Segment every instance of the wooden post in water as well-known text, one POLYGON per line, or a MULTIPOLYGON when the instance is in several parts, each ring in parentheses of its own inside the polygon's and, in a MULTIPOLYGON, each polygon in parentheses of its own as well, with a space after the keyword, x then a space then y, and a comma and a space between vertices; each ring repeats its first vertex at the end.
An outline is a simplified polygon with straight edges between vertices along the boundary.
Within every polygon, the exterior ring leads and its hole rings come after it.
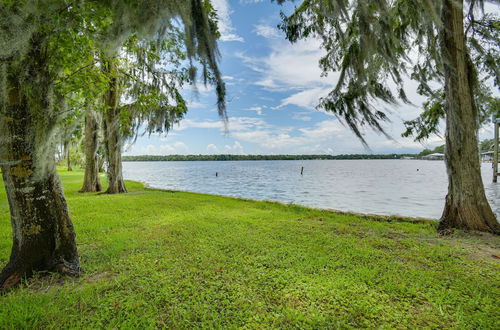
POLYGON ((497 182, 498 174, 498 170, 499 150, 499 132, 500 120, 496 118, 495 117, 493 121, 494 123, 494 147, 493 168, 493 182, 495 183, 497 182))
POLYGON ((304 167, 301 167, 301 175, 303 175, 304 167))

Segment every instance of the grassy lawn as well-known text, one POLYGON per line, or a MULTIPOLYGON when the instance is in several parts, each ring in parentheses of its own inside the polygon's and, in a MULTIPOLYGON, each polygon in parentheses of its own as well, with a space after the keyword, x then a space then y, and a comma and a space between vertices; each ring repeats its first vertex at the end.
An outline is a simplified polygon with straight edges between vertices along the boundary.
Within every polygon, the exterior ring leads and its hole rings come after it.
MULTIPOLYGON (((78 194, 83 172, 60 172, 75 227, 84 275, 77 279, 42 274, 24 283, 22 287, 0 297, 0 329, 55 327, 92 328, 151 328, 155 327, 186 328, 200 327, 207 328, 339 328, 377 327, 388 328, 442 327, 449 328, 500 328, 500 258, 500 238, 485 234, 481 235, 458 232, 446 237, 438 237, 432 224, 378 221, 301 207, 191 193, 148 190, 138 183, 128 182, 129 194, 121 195, 78 194)), ((0 264, 7 263, 11 242, 9 212, 4 189, 0 186, 0 264)))

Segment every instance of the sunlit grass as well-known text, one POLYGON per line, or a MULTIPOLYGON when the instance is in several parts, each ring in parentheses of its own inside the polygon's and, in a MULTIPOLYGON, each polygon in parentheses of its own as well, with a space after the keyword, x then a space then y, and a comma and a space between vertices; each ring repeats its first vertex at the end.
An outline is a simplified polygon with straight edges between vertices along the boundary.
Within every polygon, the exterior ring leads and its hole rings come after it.
MULTIPOLYGON (((23 284, 21 288, 0 297, 0 328, 80 327, 93 328, 108 327, 137 328, 160 327, 190 328, 197 327, 223 328, 232 327, 266 328, 281 327, 381 327, 412 328, 420 326, 435 327, 499 328, 498 307, 500 292, 499 260, 499 239, 486 234, 481 236, 458 232, 448 237, 438 237, 433 225, 426 223, 384 222, 300 207, 191 193, 145 190, 140 183, 127 182, 130 193, 122 195, 79 194, 82 171, 61 174, 76 231, 84 275, 76 280, 50 276, 40 276, 23 284)), ((0 189, 0 262, 5 265, 10 251, 11 233, 5 190, 0 189)))

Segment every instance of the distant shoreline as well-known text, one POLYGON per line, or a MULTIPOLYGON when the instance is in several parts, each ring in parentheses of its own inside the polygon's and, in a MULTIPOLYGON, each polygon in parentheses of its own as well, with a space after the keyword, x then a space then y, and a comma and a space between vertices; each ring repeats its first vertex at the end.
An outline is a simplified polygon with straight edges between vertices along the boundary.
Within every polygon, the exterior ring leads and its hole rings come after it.
POLYGON ((389 159, 415 159, 419 156, 415 154, 379 154, 375 155, 365 154, 349 154, 347 155, 167 155, 163 156, 151 155, 129 156, 123 156, 123 161, 133 162, 134 161, 228 161, 269 160, 358 160, 389 159))

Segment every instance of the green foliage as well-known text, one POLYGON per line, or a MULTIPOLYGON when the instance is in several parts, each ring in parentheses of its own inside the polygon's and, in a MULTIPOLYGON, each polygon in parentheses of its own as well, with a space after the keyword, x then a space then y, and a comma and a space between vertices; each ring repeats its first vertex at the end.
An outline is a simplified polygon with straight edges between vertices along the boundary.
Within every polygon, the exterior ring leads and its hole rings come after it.
POLYGON ((422 141, 428 139, 433 134, 438 135, 440 131, 439 124, 445 118, 444 99, 444 95, 440 94, 435 100, 424 102, 424 111, 416 119, 404 122, 406 129, 402 134, 403 137, 407 137, 414 136, 415 141, 422 141))
POLYGON ((124 156, 123 161, 233 161, 256 160, 334 160, 343 159, 347 160, 352 159, 400 159, 404 157, 415 156, 411 154, 358 154, 336 155, 241 155, 222 154, 218 155, 170 155, 158 156, 152 155, 130 156, 124 156))
MULTIPOLYGON (((57 275, 40 274, 16 290, 0 296, 0 329, 36 328, 222 328, 463 328, 498 329, 499 266, 492 254, 498 255, 499 238, 484 234, 480 236, 457 231, 451 237, 438 237, 433 224, 370 219, 295 206, 190 193, 150 190, 137 183, 127 182, 130 193, 125 195, 79 194, 82 172, 61 173, 75 229, 79 239, 79 251, 85 274, 79 279, 62 278, 57 275)), ((9 256, 11 228, 5 192, 0 188, 0 262, 5 262, 9 256)))
POLYGON ((441 145, 436 147, 432 150, 426 148, 416 156, 420 157, 435 153, 439 153, 444 154, 445 152, 445 145, 441 145))
MULTIPOLYGON (((424 116, 408 123, 407 135, 416 134, 418 139, 424 138, 437 130, 435 123, 440 114, 435 101, 440 97, 441 89, 434 90, 433 85, 443 86, 443 58, 439 39, 443 24, 440 17, 442 1, 416 0, 303 0, 291 16, 282 15, 283 20, 280 26, 290 41, 311 37, 319 37, 326 54, 319 62, 325 76, 332 71, 338 71, 340 75, 337 85, 328 95, 320 100, 318 107, 324 110, 332 112, 345 121, 358 137, 366 144, 359 127, 368 126, 383 133, 382 122, 388 118, 380 104, 394 104, 400 101, 408 103, 402 78, 409 76, 419 83, 418 93, 432 98, 427 103, 424 116), (418 54, 417 58, 412 53, 418 54)), ((469 1, 469 12, 465 23, 468 51, 481 78, 490 79, 498 86, 499 78, 498 64, 500 60, 500 26, 496 14, 485 14, 480 10, 484 1, 469 1)))
POLYGON ((170 36, 160 41, 139 40, 135 35, 130 38, 122 49, 120 56, 113 59, 118 64, 117 68, 121 87, 121 99, 125 99, 127 103, 119 105, 122 118, 122 132, 127 136, 136 136, 143 124, 146 124, 146 132, 150 134, 167 132, 184 116, 188 109, 185 101, 181 95, 180 90, 185 83, 196 83, 190 79, 189 70, 184 65, 186 58, 183 47, 184 42, 182 34, 177 28, 173 28, 167 35, 170 36))
POLYGON ((494 139, 487 139, 480 142, 480 152, 486 152, 493 151, 494 149, 494 139))
MULTIPOLYGON (((38 158, 49 159, 47 146, 57 134, 53 133, 63 118, 75 109, 84 108, 82 102, 90 101, 94 105, 94 100, 100 96, 108 81, 100 69, 98 53, 103 48, 107 54, 117 53, 130 36, 137 36, 138 40, 152 40, 157 44, 149 43, 147 47, 150 55, 156 53, 155 47, 170 48, 171 33, 175 26, 182 35, 183 48, 182 53, 194 69, 194 61, 198 61, 202 67, 204 81, 216 84, 219 114, 225 119, 225 88, 217 63, 219 55, 216 43, 218 33, 215 27, 216 17, 210 4, 205 0, 140 0, 132 1, 110 0, 89 0, 79 1, 61 0, 20 1, 0 0, 0 101, 0 117, 3 113, 8 93, 14 89, 27 99, 35 127, 26 127, 34 136, 32 140, 45 145, 33 147, 44 152, 38 158)), ((144 103, 151 103, 152 96, 160 89, 156 87, 149 90, 140 101, 144 103)), ((180 101, 176 90, 177 86, 172 86, 169 100, 180 101)), ((174 113, 185 112, 185 104, 179 101, 174 113)), ((192 81, 196 70, 189 70, 192 81)), ((4 123, 0 120, 0 132, 7 131, 1 127, 4 123)), ((165 102, 158 102, 158 107, 165 107, 165 102)), ((4 151, 0 150, 0 160, 4 157, 4 151)), ((164 124, 168 118, 161 118, 164 124)))
MULTIPOLYGON (((416 119, 404 122, 406 129, 407 130, 401 134, 404 137, 414 136, 415 141, 422 141, 428 139, 432 134, 439 135, 440 133, 440 129, 439 125, 445 117, 444 102, 444 93, 438 93, 430 97, 430 100, 424 103, 424 110, 416 119)), ((478 122, 479 126, 490 124, 492 116, 500 116, 500 98, 493 96, 492 92, 487 87, 484 81, 476 87, 476 92, 474 96, 479 115, 478 122)))

